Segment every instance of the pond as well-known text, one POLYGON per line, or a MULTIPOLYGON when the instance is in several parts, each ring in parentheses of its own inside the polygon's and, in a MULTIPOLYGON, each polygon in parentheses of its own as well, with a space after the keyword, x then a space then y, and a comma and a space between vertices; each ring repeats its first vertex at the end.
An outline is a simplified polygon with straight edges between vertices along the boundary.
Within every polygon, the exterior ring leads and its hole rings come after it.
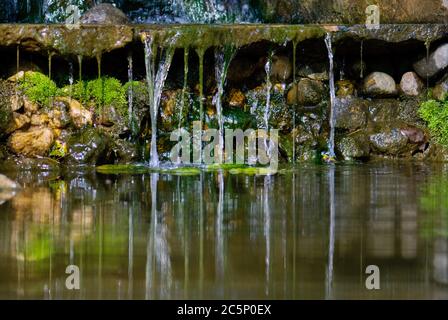
POLYGON ((188 176, 157 173, 112 175, 83 170, 66 172, 40 172, 10 171, 5 173, 23 186, 14 197, 0 205, 0 299, 193 299, 319 299, 352 298, 371 299, 448 298, 448 166, 415 164, 396 162, 381 162, 368 164, 300 165, 281 168, 277 175, 261 176, 202 171, 199 175, 188 176), (75 264, 80 270, 80 290, 68 290, 66 286, 66 267, 75 264), (379 266, 380 290, 366 290, 366 268, 370 265, 379 266))

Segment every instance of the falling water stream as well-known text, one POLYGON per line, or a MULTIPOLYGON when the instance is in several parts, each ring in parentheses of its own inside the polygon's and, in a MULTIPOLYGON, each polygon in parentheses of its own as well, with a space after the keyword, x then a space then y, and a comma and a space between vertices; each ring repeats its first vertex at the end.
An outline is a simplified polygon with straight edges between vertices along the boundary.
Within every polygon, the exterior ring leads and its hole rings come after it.
POLYGON ((217 85, 217 92, 214 98, 214 102, 216 106, 219 128, 218 159, 218 163, 223 163, 224 141, 224 121, 222 109, 222 99, 224 91, 224 87, 229 66, 236 52, 236 48, 232 46, 226 46, 223 48, 215 50, 215 74, 217 85))
MULTIPOLYGON (((265 65, 266 79, 266 101, 263 120, 264 120, 264 128, 266 131, 266 133, 269 132, 269 122, 271 105, 271 93, 272 87, 271 76, 272 60, 274 53, 272 49, 268 54, 267 60, 265 65)), ((270 157, 270 149, 271 149, 268 145, 268 140, 266 136, 265 136, 263 140, 264 142, 264 146, 266 154, 270 157)))
POLYGON ((331 33, 327 33, 325 38, 325 42, 327 49, 328 53, 329 65, 329 74, 330 96, 330 135, 328 143, 328 150, 330 159, 334 159, 335 157, 334 143, 335 131, 335 119, 336 97, 335 93, 334 70, 334 63, 332 45, 332 38, 331 33))
POLYGON ((128 107, 129 125, 132 129, 133 127, 133 59, 132 52, 129 52, 128 57, 128 80, 130 84, 128 90, 128 107))
MULTIPOLYGON (((163 54, 156 70, 155 65, 155 60, 157 53, 157 48, 154 44, 154 39, 146 35, 144 43, 146 75, 148 90, 151 121, 151 135, 150 158, 150 167, 159 167, 159 160, 157 148, 157 123, 158 111, 163 88, 170 68, 175 49, 174 46, 168 45, 163 54)), ((174 37, 173 42, 176 41, 174 37)))

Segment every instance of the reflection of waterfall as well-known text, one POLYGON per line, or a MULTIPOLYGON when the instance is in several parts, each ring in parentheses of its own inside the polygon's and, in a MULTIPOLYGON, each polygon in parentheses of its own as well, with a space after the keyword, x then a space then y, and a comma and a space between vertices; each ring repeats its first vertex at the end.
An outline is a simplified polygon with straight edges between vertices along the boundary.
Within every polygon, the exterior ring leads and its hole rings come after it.
POLYGON ((170 256, 170 251, 167 237, 168 235, 168 228, 164 220, 164 218, 157 209, 157 185, 159 177, 157 173, 151 174, 151 220, 150 229, 148 237, 146 270, 146 299, 154 298, 154 288, 159 287, 159 293, 157 298, 169 297, 172 284, 172 272, 170 256), (156 276, 161 277, 156 286, 156 276))
POLYGON ((151 121, 151 133, 150 166, 155 167, 159 166, 159 160, 157 148, 157 122, 158 112, 161 96, 165 81, 169 71, 174 53, 174 46, 169 46, 165 49, 165 53, 160 62, 157 72, 155 68, 155 59, 157 55, 157 46, 154 45, 153 38, 148 35, 145 39, 145 56, 146 74, 148 90, 151 121))
POLYGON ((334 256, 335 234, 335 166, 331 165, 328 172, 329 176, 329 181, 328 179, 330 202, 329 235, 328 254, 328 258, 326 274, 326 299, 330 299, 332 295, 333 277, 333 262, 334 256))
POLYGON ((216 256, 217 274, 218 278, 222 280, 224 275, 224 241, 223 237, 224 201, 224 177, 221 171, 218 175, 219 191, 217 211, 216 224, 216 256))
POLYGON ((336 97, 335 93, 334 72, 334 66, 332 46, 332 38, 330 33, 326 34, 325 41, 328 52, 329 64, 329 74, 330 96, 330 135, 328 143, 328 150, 330 159, 335 157, 334 145, 335 125, 335 117, 336 97))
POLYGON ((269 191, 270 177, 265 175, 264 181, 264 185, 263 189, 264 193, 263 195, 264 225, 264 233, 266 245, 265 266, 265 277, 266 275, 265 292, 266 296, 270 295, 269 294, 270 275, 271 263, 271 239, 270 235, 271 231, 271 219, 269 203, 269 191))

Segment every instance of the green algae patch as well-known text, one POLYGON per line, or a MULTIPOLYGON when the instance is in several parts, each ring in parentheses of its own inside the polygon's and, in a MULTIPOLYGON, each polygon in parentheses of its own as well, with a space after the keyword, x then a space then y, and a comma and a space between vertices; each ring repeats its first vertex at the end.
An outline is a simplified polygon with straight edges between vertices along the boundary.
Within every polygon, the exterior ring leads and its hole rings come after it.
POLYGON ((187 176, 196 175, 200 174, 201 170, 196 167, 189 167, 167 168, 152 168, 147 166, 143 164, 127 164, 123 165, 117 164, 107 165, 98 166, 96 169, 97 172, 103 174, 138 174, 157 173, 175 175, 180 175, 187 176))
POLYGON ((193 167, 180 167, 180 168, 160 169, 155 171, 165 174, 176 175, 185 176, 189 176, 198 175, 202 172, 201 171, 199 168, 193 167))
POLYGON ((229 170, 230 174, 236 175, 240 174, 247 175, 273 175, 277 174, 277 170, 272 169, 268 167, 245 167, 247 168, 243 168, 233 169, 229 170))
POLYGON ((241 169, 248 168, 248 166, 243 164, 230 164, 232 163, 226 164, 221 164, 216 163, 216 164, 205 165, 205 171, 210 172, 219 171, 223 170, 226 171, 236 169, 241 169))
POLYGON ((154 170, 144 165, 136 164, 117 165, 113 164, 115 165, 103 165, 96 167, 96 171, 99 173, 104 174, 141 174, 154 172, 154 170))

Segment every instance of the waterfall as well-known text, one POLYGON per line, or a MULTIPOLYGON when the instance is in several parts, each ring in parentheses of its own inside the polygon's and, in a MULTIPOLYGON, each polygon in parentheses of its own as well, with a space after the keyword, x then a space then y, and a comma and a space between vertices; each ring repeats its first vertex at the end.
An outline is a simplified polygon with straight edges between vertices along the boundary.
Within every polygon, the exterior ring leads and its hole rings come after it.
POLYGON ((334 70, 334 63, 332 47, 332 37, 330 33, 326 33, 325 42, 327 49, 328 53, 329 65, 329 74, 330 96, 330 135, 328 143, 328 156, 330 161, 333 161, 335 158, 334 141, 335 131, 335 117, 336 97, 335 93, 334 70))
POLYGON ((224 87, 229 66, 236 52, 235 47, 231 46, 225 46, 224 48, 215 50, 215 75, 217 83, 217 92, 215 96, 213 101, 216 106, 219 128, 219 145, 218 143, 219 150, 218 152, 219 160, 218 164, 223 162, 224 142, 224 121, 222 111, 222 98, 224 91, 224 87))
MULTIPOLYGON (((156 73, 155 60, 157 53, 157 48, 154 44, 154 39, 150 36, 144 36, 146 76, 148 89, 150 111, 151 123, 151 133, 150 166, 155 167, 159 166, 159 160, 157 148, 157 119, 159 106, 162 92, 171 64, 175 49, 174 46, 170 45, 165 49, 165 52, 160 61, 156 73)), ((176 36, 172 41, 175 41, 176 36)))
MULTIPOLYGON (((266 135, 269 131, 269 126, 270 108, 271 92, 272 86, 271 79, 270 79, 272 63, 273 51, 271 50, 268 55, 267 61, 265 65, 266 79, 266 101, 264 115, 264 128, 266 131, 266 135)), ((267 155, 270 156, 270 152, 269 151, 270 149, 267 144, 267 138, 265 135, 264 140, 264 144, 265 150, 267 155)))

